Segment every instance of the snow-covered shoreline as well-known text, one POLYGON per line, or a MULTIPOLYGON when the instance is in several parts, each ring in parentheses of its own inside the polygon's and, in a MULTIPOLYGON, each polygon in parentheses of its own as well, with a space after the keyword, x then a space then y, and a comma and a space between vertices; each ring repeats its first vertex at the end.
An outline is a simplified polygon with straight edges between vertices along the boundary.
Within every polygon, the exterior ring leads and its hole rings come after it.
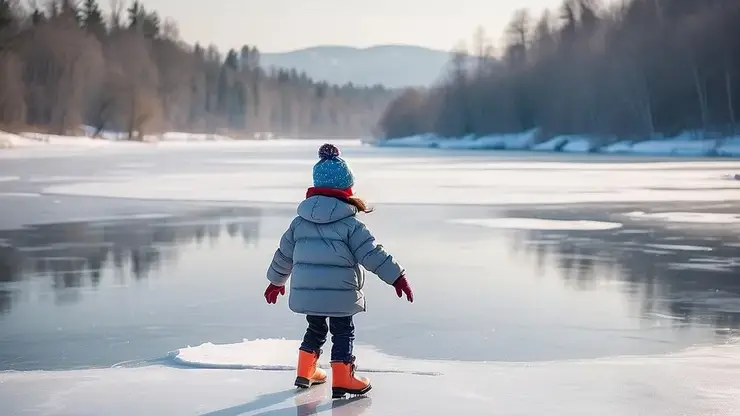
POLYGON ((105 133, 99 138, 92 137, 91 135, 67 136, 30 132, 24 132, 17 134, 9 133, 0 131, 0 149, 13 149, 57 146, 78 147, 99 147, 111 145, 145 146, 160 143, 187 142, 232 142, 237 140, 226 136, 206 134, 198 134, 175 132, 167 132, 160 135, 153 135, 145 136, 144 140, 138 141, 126 140, 126 137, 116 133, 105 133))
POLYGON ((684 133, 674 137, 638 141, 622 140, 602 146, 598 144, 599 140, 585 136, 574 135, 553 137, 542 142, 537 141, 537 129, 515 134, 500 134, 480 137, 472 136, 453 138, 441 137, 434 134, 424 134, 406 137, 379 140, 373 145, 384 147, 435 148, 453 150, 510 150, 540 152, 615 154, 661 156, 726 157, 740 157, 740 136, 717 139, 701 139, 693 132, 684 133))

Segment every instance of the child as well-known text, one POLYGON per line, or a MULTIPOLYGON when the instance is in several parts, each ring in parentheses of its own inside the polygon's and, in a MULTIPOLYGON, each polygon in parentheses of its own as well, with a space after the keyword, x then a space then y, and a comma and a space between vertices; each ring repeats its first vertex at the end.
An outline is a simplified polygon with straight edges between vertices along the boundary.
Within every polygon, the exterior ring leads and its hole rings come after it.
POLYGON ((275 304, 279 293, 285 295, 285 283, 292 274, 289 307, 294 312, 307 315, 308 327, 299 351, 296 386, 305 388, 326 382, 326 372, 316 366, 329 331, 332 335, 331 365, 333 398, 340 398, 347 394, 364 394, 372 388, 369 379, 355 376, 353 349, 354 332, 353 315, 367 310, 363 290, 365 278, 363 267, 378 276, 386 283, 394 286, 398 297, 405 293, 409 302, 413 302, 413 293, 405 277, 405 271, 383 247, 375 242, 375 238, 356 216, 358 212, 371 212, 363 200, 353 195, 354 175, 336 147, 325 143, 318 151, 320 159, 313 167, 313 187, 308 189, 305 200, 299 204, 296 217, 282 236, 267 273, 270 283, 264 294, 268 303, 275 304))

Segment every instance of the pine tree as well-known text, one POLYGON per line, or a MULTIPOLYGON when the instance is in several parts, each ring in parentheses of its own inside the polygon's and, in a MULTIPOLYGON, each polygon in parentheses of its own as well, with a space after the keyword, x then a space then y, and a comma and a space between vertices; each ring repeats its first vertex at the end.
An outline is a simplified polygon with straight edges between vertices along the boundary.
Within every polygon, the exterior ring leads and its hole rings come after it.
POLYGON ((46 17, 43 12, 36 8, 32 13, 31 16, 31 20, 33 25, 37 25, 42 23, 46 21, 46 17))
POLYGON ((77 6, 75 0, 60 0, 59 9, 59 17, 73 19, 77 24, 81 24, 82 18, 80 11, 77 6))
POLYGON ((99 37, 101 37, 105 32, 105 25, 103 19, 102 13, 96 0, 85 0, 82 9, 82 26, 87 30, 99 37))
POLYGON ((239 59, 235 50, 234 49, 230 49, 227 54, 224 64, 227 67, 235 71, 238 69, 239 65, 239 59))
POLYGON ((239 66, 240 70, 249 70, 250 49, 248 45, 243 45, 240 51, 239 62, 239 66))
POLYGON ((145 37, 150 38, 157 38, 160 34, 161 26, 161 22, 157 12, 147 13, 142 9, 143 17, 143 21, 142 30, 145 37))
POLYGON ((13 24, 15 20, 15 17, 9 0, 0 0, 0 31, 2 31, 13 24))
POLYGON ((144 12, 143 7, 138 0, 135 0, 127 10, 128 16, 129 28, 134 29, 138 28, 142 21, 144 16, 144 12))

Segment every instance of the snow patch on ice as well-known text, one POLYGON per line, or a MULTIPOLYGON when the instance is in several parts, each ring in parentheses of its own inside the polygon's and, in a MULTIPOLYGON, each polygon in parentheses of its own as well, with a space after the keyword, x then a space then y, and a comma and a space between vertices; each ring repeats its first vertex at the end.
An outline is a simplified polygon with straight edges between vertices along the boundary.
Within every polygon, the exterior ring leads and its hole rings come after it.
MULTIPOLYGON (((169 353, 168 357, 178 364, 197 368, 271 370, 276 371, 296 369, 296 362, 297 352, 301 342, 295 340, 267 339, 245 340, 241 343, 217 345, 209 342, 198 346, 179 349, 169 353)), ((411 361, 406 365, 403 360, 388 356, 371 347, 365 346, 356 346, 357 355, 363 358, 359 364, 364 372, 389 373, 402 373, 420 375, 439 375, 432 362, 417 362, 411 361)), ((325 368, 330 366, 328 354, 323 354, 320 360, 320 365, 325 368)))
POLYGON ((531 218, 512 218, 494 218, 472 219, 460 219, 450 220, 451 223, 466 225, 474 225, 492 228, 509 229, 534 230, 581 230, 585 231, 606 230, 621 228, 623 224, 617 223, 580 220, 558 220, 531 218))
POLYGON ((677 251, 704 251, 706 252, 713 251, 713 248, 709 247, 688 245, 681 245, 659 244, 647 244, 646 247, 650 247, 658 249, 670 250, 677 251))
POLYGON ((654 220, 679 223, 714 224, 731 224, 740 223, 740 214, 714 213, 684 212, 674 212, 648 213, 640 211, 635 211, 624 214, 634 219, 647 220, 654 220))
POLYGON ((675 263, 668 264, 668 268, 675 270, 688 270, 709 272, 713 272, 730 273, 738 266, 730 262, 726 263, 702 262, 684 262, 682 263, 679 262, 675 263))
POLYGON ((20 180, 20 177, 16 176, 0 176, 0 182, 11 182, 20 180))
POLYGON ((686 318, 681 316, 677 316, 664 314, 660 313, 651 312, 646 314, 646 315, 657 318, 661 319, 672 320, 685 320, 686 318))

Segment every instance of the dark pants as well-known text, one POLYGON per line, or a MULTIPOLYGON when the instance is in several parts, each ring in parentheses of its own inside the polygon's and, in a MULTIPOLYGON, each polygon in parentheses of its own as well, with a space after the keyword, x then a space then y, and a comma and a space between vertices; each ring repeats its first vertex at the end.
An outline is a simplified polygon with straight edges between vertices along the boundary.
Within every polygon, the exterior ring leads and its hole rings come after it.
POLYGON ((354 325, 352 316, 344 317, 328 317, 307 315, 308 327, 301 345, 300 349, 309 352, 319 352, 327 340, 327 336, 330 330, 332 336, 332 340, 331 361, 335 361, 349 363, 353 361, 353 357, 354 325), (327 327, 327 318, 330 324, 327 327))

